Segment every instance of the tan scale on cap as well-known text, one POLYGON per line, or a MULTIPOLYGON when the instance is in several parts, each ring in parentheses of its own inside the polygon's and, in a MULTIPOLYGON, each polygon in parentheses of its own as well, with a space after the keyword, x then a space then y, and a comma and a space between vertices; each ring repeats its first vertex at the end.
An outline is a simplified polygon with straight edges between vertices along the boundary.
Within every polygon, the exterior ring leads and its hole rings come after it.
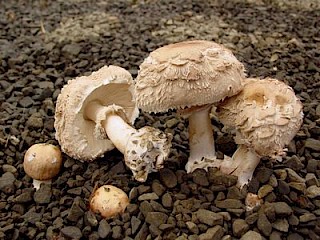
POLYGON ((236 139, 236 143, 246 145, 253 148, 260 156, 275 156, 283 154, 283 149, 294 137, 302 124, 303 118, 303 108, 302 104, 295 94, 291 87, 278 80, 270 78, 262 79, 250 78, 245 80, 245 85, 243 91, 234 97, 229 98, 219 105, 217 111, 219 120, 225 125, 235 127, 239 133, 236 139))
POLYGON ((139 112, 132 100, 131 87, 132 77, 130 73, 121 67, 113 66, 106 66, 88 76, 83 76, 69 81, 67 85, 63 87, 62 91, 57 100, 55 116, 55 122, 54 126, 56 130, 56 138, 59 142, 64 152, 75 159, 90 161, 102 156, 106 152, 113 149, 115 147, 104 132, 103 127, 88 119, 84 118, 84 112, 86 108, 86 104, 95 100, 105 106, 118 105, 125 109, 125 113, 119 109, 119 112, 115 106, 114 111, 121 115, 127 114, 123 118, 128 119, 129 123, 133 123, 139 112))
POLYGON ((140 66, 140 70, 135 82, 135 99, 139 108, 148 112, 163 112, 172 109, 182 109, 187 107, 198 106, 215 103, 227 97, 237 94, 242 88, 242 79, 244 76, 244 66, 236 58, 231 51, 220 45, 210 41, 195 40, 166 45, 152 52, 149 55, 140 66))

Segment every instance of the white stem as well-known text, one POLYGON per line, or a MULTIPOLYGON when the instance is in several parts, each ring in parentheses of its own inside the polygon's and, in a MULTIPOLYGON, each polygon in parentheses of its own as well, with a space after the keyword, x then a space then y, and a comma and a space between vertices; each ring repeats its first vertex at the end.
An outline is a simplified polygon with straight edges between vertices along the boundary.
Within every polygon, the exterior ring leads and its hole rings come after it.
POLYGON ((42 183, 49 184, 53 183, 52 182, 52 180, 39 180, 33 179, 33 187, 37 190, 35 191, 39 190, 42 183))
POLYGON ((200 168, 207 170, 210 167, 215 167, 220 168, 221 160, 217 159, 215 150, 215 146, 211 121, 209 114, 210 110, 210 106, 207 107, 199 108, 195 111, 193 111, 189 117, 189 144, 190 152, 188 161, 185 168, 188 173, 192 173, 195 169, 200 168))
POLYGON ((198 159, 203 157, 211 159, 216 157, 215 147, 214 142, 212 125, 211 124, 211 120, 209 115, 210 107, 208 107, 201 110, 192 113, 189 118, 189 139, 190 155, 190 159, 198 159))
POLYGON ((85 110, 85 117, 95 122, 96 124, 96 136, 108 137, 119 151, 124 155, 125 164, 131 169, 136 180, 143 182, 147 180, 148 173, 157 171, 163 167, 164 162, 168 157, 171 145, 171 137, 157 129, 147 126, 137 130, 131 126, 122 118, 121 114, 124 115, 121 107, 115 105, 107 107, 102 105, 98 102, 94 101, 89 104, 85 110))
POLYGON ((137 132, 137 130, 132 127, 121 118, 121 117, 117 115, 109 114, 104 123, 104 127, 109 138, 114 144, 119 151, 124 154, 126 150, 126 146, 130 136, 137 132))
MULTIPOLYGON (((126 150, 126 146, 131 135, 137 132, 138 131, 128 124, 125 120, 115 113, 110 113, 105 116, 105 119, 102 123, 108 137, 122 154, 124 154, 126 150)), ((106 112, 105 109, 106 107, 102 105, 95 101, 91 102, 89 106, 87 106, 85 114, 87 118, 88 118, 93 121, 97 122, 97 116, 99 116, 99 112, 106 112)))
POLYGON ((252 178, 254 172, 260 161, 260 157, 253 149, 241 144, 233 155, 231 160, 223 161, 223 162, 220 169, 223 173, 230 174, 237 176, 238 176, 238 186, 241 187, 249 183, 252 178))

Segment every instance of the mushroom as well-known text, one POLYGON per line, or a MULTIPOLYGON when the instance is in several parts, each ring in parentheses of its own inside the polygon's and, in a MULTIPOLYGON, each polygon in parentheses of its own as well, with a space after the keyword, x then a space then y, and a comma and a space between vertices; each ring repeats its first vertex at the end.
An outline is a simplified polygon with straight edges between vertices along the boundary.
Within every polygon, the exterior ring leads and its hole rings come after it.
POLYGON ((164 112, 170 109, 177 109, 179 113, 188 118, 189 122, 189 142, 190 152, 188 161, 186 165, 186 169, 188 173, 192 172, 198 168, 219 167, 222 161, 217 159, 216 154, 212 127, 209 115, 210 109, 214 103, 216 103, 227 97, 237 94, 243 88, 242 79, 244 76, 244 67, 236 58, 231 51, 220 45, 210 41, 194 40, 170 44, 157 49, 151 53, 140 66, 140 69, 134 85, 134 96, 138 107, 143 110, 149 112, 164 112))
POLYGON ((250 192, 248 193, 247 194, 245 200, 245 207, 246 211, 250 212, 256 209, 262 205, 263 201, 263 199, 262 199, 256 194, 250 192))
POLYGON ((110 185, 104 185, 94 191, 90 200, 90 208, 93 212, 98 213, 104 218, 109 219, 115 216, 124 212, 126 208, 129 203, 129 199, 126 193, 122 190, 114 186, 110 185))
POLYGON ((124 154, 125 163, 132 171, 135 179, 139 181, 146 181, 148 173, 159 170, 168 156, 171 145, 171 136, 164 133, 157 129, 147 126, 137 130, 131 126, 139 113, 132 99, 131 89, 132 78, 130 73, 121 67, 113 66, 105 66, 98 71, 94 72, 89 76, 82 76, 70 81, 63 88, 57 100, 54 125, 56 130, 56 138, 61 146, 63 151, 70 156, 81 161, 90 161, 103 156, 105 152, 112 150, 115 146, 120 152, 124 154))
POLYGON ((39 143, 31 146, 26 152, 24 156, 24 160, 23 165, 25 173, 33 179, 33 186, 38 190, 40 187, 41 183, 51 183, 52 179, 59 173, 62 163, 62 155, 60 150, 58 147, 51 144, 43 143, 39 143))
POLYGON ((227 99, 217 106, 217 117, 225 126, 235 128, 236 132, 235 142, 239 145, 232 158, 223 162, 220 169, 224 173, 238 176, 238 186, 242 187, 250 181, 255 169, 263 156, 270 157, 273 159, 281 160, 285 153, 285 145, 289 144, 296 134, 302 124, 303 118, 303 108, 301 103, 290 86, 276 79, 268 78, 262 80, 255 78, 250 78, 245 80, 244 89, 237 95, 227 99))

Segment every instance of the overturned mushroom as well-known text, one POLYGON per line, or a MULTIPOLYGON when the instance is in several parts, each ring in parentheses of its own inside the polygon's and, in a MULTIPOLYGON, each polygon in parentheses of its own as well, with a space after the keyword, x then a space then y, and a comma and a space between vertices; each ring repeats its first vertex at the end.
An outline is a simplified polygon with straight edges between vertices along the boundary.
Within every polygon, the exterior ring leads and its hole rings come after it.
POLYGON ((241 187, 248 183, 251 179, 255 169, 259 163, 261 157, 266 156, 280 160, 285 154, 285 145, 289 144, 296 134, 302 124, 303 118, 302 105, 299 99, 295 95, 291 87, 280 81, 275 79, 269 78, 261 80, 259 79, 251 78, 245 80, 245 85, 243 90, 237 95, 227 99, 217 106, 217 115, 220 121, 226 126, 231 127, 236 129, 236 136, 235 138, 238 148, 231 159, 224 161, 221 166, 221 171, 227 174, 232 174, 238 176, 238 185, 241 187))
POLYGON ((135 98, 138 107, 147 112, 164 112, 170 109, 177 109, 183 115, 189 119, 189 135, 190 155, 186 168, 187 172, 192 172, 197 168, 219 167, 221 161, 217 159, 215 150, 213 134, 211 122, 209 114, 212 104, 216 103, 225 98, 237 94, 242 88, 242 79, 244 76, 244 67, 235 57, 231 51, 216 43, 208 41, 195 40, 171 44, 160 48, 150 53, 149 55, 140 66, 140 70, 135 82, 135 98))
POLYGON ((105 66, 98 71, 93 73, 89 76, 80 77, 70 81, 62 90, 58 98, 55 115, 55 121, 56 137, 65 153, 74 158, 80 160, 91 161, 102 156, 106 152, 116 147, 120 152, 124 154, 125 164, 131 169, 136 180, 143 181, 147 180, 148 173, 161 169, 169 153, 171 145, 171 136, 167 135, 159 130, 147 126, 137 130, 131 126, 139 112, 132 100, 131 88, 132 78, 129 72, 122 68, 114 66, 105 66))
POLYGON ((52 179, 59 173, 62 163, 62 155, 60 150, 58 147, 51 144, 43 143, 39 143, 31 146, 26 152, 24 156, 24 160, 23 165, 25 173, 33 179, 33 184, 34 188, 38 190, 40 187, 41 183, 51 183, 52 179))
POLYGON ((99 188, 93 192, 90 202, 90 208, 93 212, 98 213, 104 218, 109 219, 115 216, 124 212, 126 208, 129 203, 129 199, 126 193, 122 190, 114 186, 110 185, 104 185, 99 188))

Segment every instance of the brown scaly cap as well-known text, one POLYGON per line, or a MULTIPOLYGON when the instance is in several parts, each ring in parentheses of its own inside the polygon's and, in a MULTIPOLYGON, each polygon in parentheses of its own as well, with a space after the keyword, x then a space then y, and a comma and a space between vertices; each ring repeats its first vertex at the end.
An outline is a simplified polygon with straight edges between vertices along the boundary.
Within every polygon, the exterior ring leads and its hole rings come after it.
POLYGON ((178 109, 200 105, 215 103, 227 97, 237 94, 242 88, 242 80, 244 77, 244 67, 235 57, 230 50, 216 43, 209 41, 196 40, 177 43, 164 46, 150 53, 150 54, 140 66, 140 70, 135 82, 134 90, 135 98, 138 107, 147 112, 163 112, 172 109, 178 109))
POLYGON ((245 79, 245 85, 243 90, 237 95, 227 99, 218 106, 217 113, 219 120, 226 126, 234 127, 238 130, 238 134, 236 138, 237 143, 246 145, 254 148, 257 153, 262 156, 276 156, 283 153, 283 149, 294 137, 302 124, 303 118, 303 108, 302 104, 295 94, 291 87, 280 81, 275 79, 269 78, 261 80, 253 78, 245 79))
MULTIPOLYGON (((81 160, 90 161, 102 156, 106 152, 113 149, 114 146, 105 133, 105 131, 99 123, 97 124, 85 118, 84 111, 87 104, 92 101, 98 101, 105 106, 111 106, 105 111, 114 111, 121 115, 125 119, 132 123, 138 115, 138 110, 132 100, 131 88, 132 78, 130 73, 121 67, 113 66, 106 66, 88 76, 84 76, 71 80, 63 88, 57 100, 54 126, 56 130, 56 138, 61 146, 63 152, 76 159, 81 160)), ((102 121, 105 116, 98 117, 98 121, 102 121)))
POLYGON ((23 165, 25 173, 35 180, 49 180, 55 177, 59 173, 62 163, 62 156, 61 152, 59 148, 53 145, 44 143, 33 144, 25 153, 23 165))

